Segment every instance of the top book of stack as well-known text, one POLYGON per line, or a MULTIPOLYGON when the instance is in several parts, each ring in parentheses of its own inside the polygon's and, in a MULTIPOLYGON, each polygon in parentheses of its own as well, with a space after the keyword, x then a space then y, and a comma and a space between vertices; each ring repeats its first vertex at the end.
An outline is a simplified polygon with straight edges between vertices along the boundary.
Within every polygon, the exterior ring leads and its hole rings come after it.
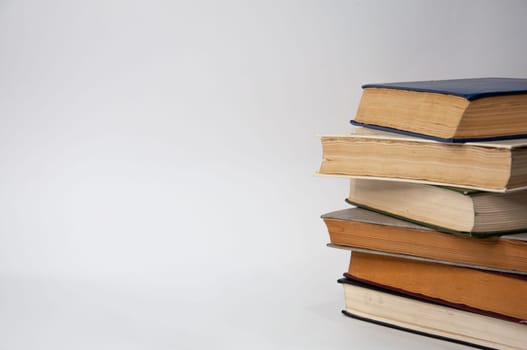
POLYGON ((475 78, 471 79, 461 79, 372 84, 362 85, 363 92, 356 117, 350 122, 354 125, 394 132, 445 142, 467 142, 527 138, 527 79, 509 78, 475 78))

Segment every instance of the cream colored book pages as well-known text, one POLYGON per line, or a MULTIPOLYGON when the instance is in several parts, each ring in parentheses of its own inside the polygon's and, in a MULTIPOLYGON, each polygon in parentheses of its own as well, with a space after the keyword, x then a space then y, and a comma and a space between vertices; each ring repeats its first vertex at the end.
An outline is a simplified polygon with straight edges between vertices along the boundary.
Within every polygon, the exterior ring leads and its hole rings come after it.
POLYGON ((465 311, 386 293, 353 285, 343 284, 345 292, 346 311, 358 316, 418 331, 494 348, 513 350, 525 350, 527 342, 527 326, 465 311))
POLYGON ((400 182, 352 179, 350 183, 349 200, 364 206, 421 222, 464 232, 471 232, 474 227, 475 219, 473 202, 470 196, 452 190, 448 190, 438 186, 431 186, 406 182, 400 182))
POLYGON ((356 132, 348 135, 332 136, 322 136, 323 157, 319 171, 328 175, 364 179, 396 179, 400 181, 467 188, 500 193, 516 190, 527 189, 527 181, 525 175, 527 167, 527 139, 463 144, 446 143, 389 133, 360 129, 361 133, 356 132))

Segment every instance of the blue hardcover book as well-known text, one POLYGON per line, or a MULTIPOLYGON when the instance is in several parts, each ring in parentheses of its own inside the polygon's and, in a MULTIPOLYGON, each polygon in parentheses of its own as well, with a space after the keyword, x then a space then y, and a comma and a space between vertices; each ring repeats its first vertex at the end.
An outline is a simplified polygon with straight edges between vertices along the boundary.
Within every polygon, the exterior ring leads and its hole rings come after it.
POLYGON ((527 138, 527 79, 511 78, 474 78, 466 79, 439 80, 373 84, 362 85, 363 93, 355 119, 351 121, 353 125, 394 132, 445 142, 467 142, 527 138))

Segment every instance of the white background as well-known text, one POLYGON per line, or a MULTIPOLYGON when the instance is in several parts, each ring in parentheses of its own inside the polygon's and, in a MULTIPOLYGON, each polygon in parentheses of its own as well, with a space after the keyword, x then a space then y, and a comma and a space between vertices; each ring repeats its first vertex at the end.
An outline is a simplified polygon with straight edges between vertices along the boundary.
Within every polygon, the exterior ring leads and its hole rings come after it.
POLYGON ((460 349, 464 347, 359 322, 340 315, 344 297, 336 281, 347 268, 348 252, 327 248, 328 235, 319 215, 346 207, 347 180, 315 177, 321 157, 319 138, 322 133, 346 132, 356 110, 362 83, 489 76, 526 77, 527 2, 519 1, 101 1, 0 1, 0 350, 51 349, 460 349))

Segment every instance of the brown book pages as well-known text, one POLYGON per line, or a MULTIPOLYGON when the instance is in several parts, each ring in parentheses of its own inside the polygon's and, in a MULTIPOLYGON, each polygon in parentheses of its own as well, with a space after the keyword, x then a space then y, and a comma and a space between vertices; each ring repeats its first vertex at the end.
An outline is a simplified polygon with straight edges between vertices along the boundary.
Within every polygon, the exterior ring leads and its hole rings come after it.
POLYGON ((323 218, 328 228, 331 243, 339 245, 357 248, 362 248, 390 253, 402 254, 453 262, 514 271, 527 272, 527 242, 503 238, 486 238, 478 239, 437 232, 420 226, 372 212, 356 208, 351 208, 327 214, 323 218))

